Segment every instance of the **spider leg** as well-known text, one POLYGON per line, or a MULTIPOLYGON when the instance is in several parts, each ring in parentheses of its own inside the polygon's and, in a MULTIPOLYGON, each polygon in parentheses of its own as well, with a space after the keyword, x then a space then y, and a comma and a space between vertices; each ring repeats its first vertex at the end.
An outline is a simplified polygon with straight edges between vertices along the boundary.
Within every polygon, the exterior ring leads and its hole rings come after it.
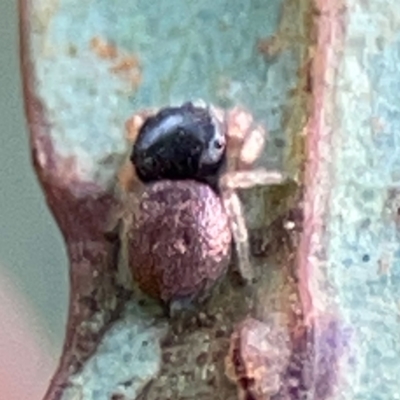
POLYGON ((130 144, 134 144, 139 133, 140 129, 146 120, 148 118, 156 113, 156 110, 149 109, 140 112, 131 116, 125 123, 125 136, 130 144))
POLYGON ((231 231, 233 236, 238 262, 238 268, 243 278, 247 281, 251 281, 254 275, 252 266, 250 262, 250 251, 248 237, 248 233, 244 216, 240 200, 237 194, 234 190, 224 190, 222 193, 222 199, 224 206, 229 218, 231 231))
POLYGON ((260 126, 258 126, 253 128, 249 128, 246 135, 244 136, 237 163, 237 170, 245 170, 251 168, 255 161, 259 158, 263 151, 265 146, 266 136, 266 131, 260 126))
MULTIPOLYGON (((143 190, 143 185, 137 175, 135 166, 130 161, 130 152, 127 156, 125 161, 118 172, 117 176, 120 190, 125 193, 131 193, 137 191, 143 190)), ((155 114, 156 110, 148 109, 135 114, 128 119, 125 123, 125 137, 130 147, 135 143, 140 130, 147 118, 155 114)))
POLYGON ((238 268, 243 278, 247 281, 251 281, 254 275, 254 272, 250 260, 250 248, 247 227, 240 199, 235 189, 247 189, 256 186, 260 186, 278 184, 282 183, 285 179, 284 175, 278 171, 269 171, 263 168, 253 168, 253 164, 260 156, 263 152, 267 134, 264 128, 260 125, 255 125, 251 114, 239 108, 235 108, 227 113, 227 149, 227 162, 225 171, 219 180, 219 184, 221 191, 221 195, 225 209, 229 217, 231 230, 236 249, 238 268))
POLYGON ((237 107, 227 112, 226 118, 227 124, 226 128, 227 140, 226 149, 227 147, 227 160, 226 171, 232 171, 238 169, 238 163, 241 157, 244 142, 246 137, 250 133, 253 120, 251 114, 237 107))
POLYGON ((286 178, 284 174, 279 171, 267 170, 263 168, 256 168, 258 169, 248 170, 231 171, 227 172, 221 177, 220 181, 220 185, 222 189, 246 189, 251 188, 255 186, 260 186, 281 184, 286 178))

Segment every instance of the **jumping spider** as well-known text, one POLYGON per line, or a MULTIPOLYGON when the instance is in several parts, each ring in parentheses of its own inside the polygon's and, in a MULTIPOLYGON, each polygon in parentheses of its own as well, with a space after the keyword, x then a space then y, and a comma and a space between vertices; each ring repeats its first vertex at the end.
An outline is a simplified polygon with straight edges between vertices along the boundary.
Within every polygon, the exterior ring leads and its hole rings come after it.
POLYGON ((135 206, 132 227, 128 233, 129 263, 136 281, 144 292, 169 304, 175 300, 199 298, 226 272, 229 263, 232 238, 235 245, 239 271, 246 281, 252 280, 253 274, 249 254, 248 234, 237 189, 244 189, 259 185, 280 184, 283 180, 282 173, 275 171, 268 171, 262 168, 254 169, 253 164, 263 151, 265 136, 264 129, 254 123, 252 116, 247 112, 238 108, 226 111, 204 105, 196 106, 191 103, 186 103, 179 107, 169 107, 155 113, 147 112, 135 115, 128 123, 128 135, 134 146, 130 158, 132 171, 131 188, 131 198, 135 206))

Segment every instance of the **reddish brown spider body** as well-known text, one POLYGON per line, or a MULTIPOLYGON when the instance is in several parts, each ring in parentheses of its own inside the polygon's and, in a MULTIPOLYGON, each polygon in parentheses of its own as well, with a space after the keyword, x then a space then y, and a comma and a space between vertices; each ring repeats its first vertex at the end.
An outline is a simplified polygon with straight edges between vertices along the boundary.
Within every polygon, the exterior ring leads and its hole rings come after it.
POLYGON ((129 235, 129 248, 130 260, 133 276, 144 292, 167 303, 174 300, 187 299, 206 293, 221 276, 226 272, 230 258, 231 236, 228 219, 220 199, 208 185, 193 181, 181 181, 161 180, 147 186, 140 199, 138 212, 129 235))
POLYGON ((128 230, 130 265, 135 279, 142 290, 168 304, 181 298, 193 299, 205 294, 225 272, 230 259, 231 237, 235 243, 239 271, 246 280, 250 280, 253 274, 250 262, 247 232, 246 226, 236 189, 281 182, 281 173, 267 171, 263 169, 253 170, 252 165, 264 149, 265 131, 260 127, 255 125, 250 114, 239 109, 234 109, 227 112, 202 106, 196 107, 188 103, 180 107, 165 109, 147 118, 136 115, 130 122, 130 137, 135 144, 131 157, 134 169, 132 190, 128 202, 133 215, 132 223, 128 230))

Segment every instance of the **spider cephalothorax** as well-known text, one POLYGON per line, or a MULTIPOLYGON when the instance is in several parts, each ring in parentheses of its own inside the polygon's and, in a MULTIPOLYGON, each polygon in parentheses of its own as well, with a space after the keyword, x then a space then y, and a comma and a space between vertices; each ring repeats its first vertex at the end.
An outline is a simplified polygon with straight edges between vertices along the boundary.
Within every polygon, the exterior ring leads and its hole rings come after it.
POLYGON ((254 123, 250 114, 238 108, 225 112, 211 107, 195 106, 190 102, 180 107, 165 108, 151 116, 147 115, 131 134, 135 138, 131 159, 135 172, 135 179, 145 184, 140 192, 132 193, 135 199, 136 207, 132 225, 129 230, 129 242, 130 266, 134 277, 143 291, 167 303, 184 298, 193 299, 205 293, 226 271, 229 263, 232 238, 236 248, 238 268, 244 278, 249 281, 253 275, 250 261, 247 230, 239 198, 235 190, 249 188, 256 185, 276 184, 282 181, 281 173, 251 168, 263 150, 266 132, 254 123))
POLYGON ((226 145, 224 127, 213 115, 208 108, 196 107, 191 103, 187 103, 182 106, 162 109, 158 114, 148 117, 140 129, 131 154, 131 161, 135 166, 138 177, 145 183, 168 179, 175 180, 195 179, 215 184, 215 178, 224 162, 226 145))

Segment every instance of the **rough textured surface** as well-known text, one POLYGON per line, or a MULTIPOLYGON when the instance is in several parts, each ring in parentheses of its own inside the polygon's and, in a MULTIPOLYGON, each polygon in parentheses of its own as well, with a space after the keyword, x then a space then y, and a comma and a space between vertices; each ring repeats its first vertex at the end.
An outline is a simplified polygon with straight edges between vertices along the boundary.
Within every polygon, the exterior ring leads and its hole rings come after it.
POLYGON ((331 207, 328 223, 327 263, 329 280, 336 291, 335 300, 340 304, 344 315, 356 332, 355 351, 357 355, 357 366, 347 378, 351 382, 359 383, 350 387, 346 398, 383 400, 399 398, 400 342, 399 296, 400 292, 400 253, 398 215, 399 211, 398 194, 400 163, 399 117, 400 113, 399 78, 400 15, 397 4, 387 0, 379 1, 363 1, 349 0, 343 56, 337 70, 336 93, 334 97, 335 128, 337 132, 333 139, 335 171, 330 201, 331 207))
POLYGON ((282 324, 282 316, 272 314, 268 320, 264 322, 252 318, 248 318, 243 321, 236 327, 231 339, 229 353, 225 360, 228 377, 236 383, 237 381, 239 398, 242 399, 255 398, 259 400, 269 400, 272 396, 280 391, 283 381, 283 374, 286 369, 289 362, 290 350, 290 339, 287 330, 282 324))
POLYGON ((336 391, 327 395, 340 399, 394 399, 399 397, 398 372, 400 368, 398 301, 399 261, 397 191, 393 189, 398 183, 398 93, 396 86, 398 76, 399 14, 394 11, 395 5, 389 1, 364 1, 350 0, 339 4, 320 0, 316 3, 321 12, 318 22, 318 45, 312 73, 315 106, 311 121, 308 139, 308 167, 306 175, 305 216, 309 221, 305 228, 299 253, 300 283, 308 321, 314 321, 315 345, 321 356, 329 347, 324 345, 326 326, 318 317, 330 310, 340 314, 345 324, 351 327, 350 342, 352 353, 348 363, 341 365, 343 374, 336 391))
POLYGON ((192 181, 161 181, 148 186, 139 199, 139 207, 129 235, 129 263, 139 287, 148 294, 168 303, 174 300, 195 298, 202 294, 206 295, 208 290, 226 273, 231 253, 231 234, 226 213, 217 194, 207 185, 192 181))
POLYGON ((148 382, 148 377, 155 375, 159 372, 160 366, 158 359, 161 355, 159 338, 165 334, 166 328, 166 323, 154 324, 154 320, 143 314, 135 303, 128 303, 123 318, 115 324, 102 339, 96 351, 96 356, 91 358, 85 365, 79 373, 70 377, 68 382, 71 388, 65 392, 64 398, 73 400, 79 398, 90 400, 133 399, 140 393, 148 382))
MULTIPOLYGON (((53 127, 51 133, 58 151, 64 156, 77 155, 76 166, 86 180, 94 179, 104 185, 110 184, 114 171, 126 149, 126 143, 120 133, 120 128, 133 109, 138 110, 146 107, 180 105, 185 101, 199 98, 212 103, 226 105, 241 104, 250 109, 261 122, 267 124, 269 131, 283 139, 281 120, 289 89, 296 85, 295 74, 298 62, 297 55, 287 47, 279 57, 267 63, 256 48, 258 39, 271 36, 278 26, 282 0, 264 2, 260 0, 244 5, 239 1, 178 1, 172 11, 167 3, 159 5, 140 0, 125 1, 81 0, 63 1, 44 0, 35 2, 33 49, 36 61, 38 92, 46 101, 46 116, 53 127), (127 79, 116 70, 124 56, 136 59, 141 71, 140 85, 132 88, 127 79), (111 43, 107 52, 103 43, 111 43)), ((278 163, 280 152, 272 141, 268 153, 270 163, 278 163)), ((138 68, 135 63, 130 69, 138 68)))

